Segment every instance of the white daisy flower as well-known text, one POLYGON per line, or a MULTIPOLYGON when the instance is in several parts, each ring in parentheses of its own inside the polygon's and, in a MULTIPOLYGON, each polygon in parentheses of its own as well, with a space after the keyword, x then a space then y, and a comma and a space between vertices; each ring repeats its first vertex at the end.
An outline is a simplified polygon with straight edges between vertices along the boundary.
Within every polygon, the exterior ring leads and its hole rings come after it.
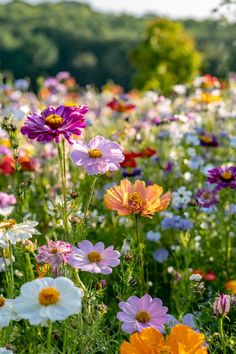
POLYGON ((20 319, 17 315, 14 308, 14 300, 10 299, 5 299, 1 294, 0 297, 0 328, 7 327, 11 321, 12 320, 20 320, 20 319))
POLYGON ((60 320, 64 320, 71 315, 78 313, 81 309, 81 299, 83 296, 82 290, 74 286, 74 282, 65 277, 52 278, 47 277, 43 278, 39 278, 25 284, 21 287, 20 294, 14 301, 14 307, 21 318, 28 319, 31 325, 37 325, 43 323, 47 320, 53 321, 60 320))
POLYGON ((21 241, 27 240, 32 237, 33 234, 37 235, 41 234, 34 227, 38 225, 38 222, 34 221, 28 221, 21 223, 17 224, 15 220, 11 219, 9 219, 0 222, 0 247, 5 248, 7 248, 9 240, 14 245, 18 242, 23 242, 21 241))
POLYGON ((13 351, 9 350, 4 347, 0 347, 0 354, 14 354, 13 351))

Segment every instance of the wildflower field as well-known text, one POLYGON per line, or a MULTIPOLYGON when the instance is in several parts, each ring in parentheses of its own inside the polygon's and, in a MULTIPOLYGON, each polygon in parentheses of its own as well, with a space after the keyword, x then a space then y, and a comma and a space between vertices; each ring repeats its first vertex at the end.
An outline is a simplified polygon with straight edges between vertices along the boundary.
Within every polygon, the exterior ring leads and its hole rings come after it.
POLYGON ((236 354, 236 258, 235 254, 236 172, 236 108, 236 78, 233 74, 225 83, 209 75, 197 78, 191 86, 176 85, 167 98, 153 91, 125 93, 121 86, 109 84, 99 91, 92 87, 81 89, 69 72, 60 72, 55 76, 44 80, 37 95, 29 90, 27 80, 10 81, 1 85, 0 180, 0 353, 79 354, 215 354, 236 354))

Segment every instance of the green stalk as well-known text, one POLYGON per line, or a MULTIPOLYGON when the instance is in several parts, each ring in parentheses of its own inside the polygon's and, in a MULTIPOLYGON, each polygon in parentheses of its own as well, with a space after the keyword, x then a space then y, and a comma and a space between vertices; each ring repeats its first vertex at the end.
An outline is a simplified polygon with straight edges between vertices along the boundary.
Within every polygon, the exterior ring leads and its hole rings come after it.
POLYGON ((47 353, 50 354, 51 350, 51 346, 52 330, 52 323, 53 322, 49 321, 48 329, 47 344, 47 353))
POLYGON ((226 350, 225 336, 223 326, 223 317, 220 317, 218 323, 218 328, 221 340, 222 348, 222 354, 226 354, 227 353, 226 350))
POLYGON ((29 278, 31 281, 34 280, 35 276, 34 278, 34 274, 31 261, 29 254, 26 252, 25 254, 27 269, 29 273, 29 278))
POLYGON ((90 194, 85 207, 84 212, 84 219, 86 218, 88 210, 89 210, 90 204, 91 204, 94 193, 96 181, 97 180, 97 176, 95 176, 92 182, 91 187, 90 194))
POLYGON ((143 252, 144 246, 144 242, 142 239, 140 229, 140 216, 139 214, 135 214, 135 228, 137 241, 137 245, 139 253, 139 264, 140 272, 141 286, 144 292, 146 291, 146 285, 144 271, 144 256, 143 252))

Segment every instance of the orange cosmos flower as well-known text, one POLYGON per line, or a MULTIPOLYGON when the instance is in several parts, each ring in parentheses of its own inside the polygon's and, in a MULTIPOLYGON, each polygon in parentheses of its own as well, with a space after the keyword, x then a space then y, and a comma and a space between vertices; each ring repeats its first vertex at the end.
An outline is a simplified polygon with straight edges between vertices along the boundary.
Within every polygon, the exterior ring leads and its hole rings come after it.
POLYGON ((163 192, 163 188, 157 184, 146 187, 145 182, 138 180, 133 184, 127 179, 121 181, 119 186, 116 186, 107 190, 104 199, 104 201, 108 209, 115 210, 117 211, 119 215, 139 214, 142 216, 151 218, 155 213, 165 210, 168 206, 172 198, 172 194, 168 192, 161 196, 163 192))
POLYGON ((195 331, 191 328, 185 325, 177 324, 172 329, 170 334, 164 339, 163 335, 159 331, 154 328, 149 327, 144 329, 141 333, 136 333, 130 336, 130 343, 125 341, 122 344, 120 350, 120 354, 207 354, 207 349, 204 345, 205 336, 195 331))
POLYGON ((236 294, 236 280, 230 280, 232 281, 228 281, 225 285, 225 289, 233 293, 234 294, 236 294))

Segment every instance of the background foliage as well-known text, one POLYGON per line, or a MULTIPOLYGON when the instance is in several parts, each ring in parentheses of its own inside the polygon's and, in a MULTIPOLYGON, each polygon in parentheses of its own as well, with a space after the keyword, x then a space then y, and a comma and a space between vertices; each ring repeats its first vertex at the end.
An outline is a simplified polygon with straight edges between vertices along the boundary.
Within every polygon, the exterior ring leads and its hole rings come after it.
MULTIPOLYGON (((109 15, 96 12, 87 5, 69 1, 56 3, 43 3, 35 5, 18 1, 14 1, 0 5, 0 70, 7 70, 14 73, 15 78, 29 76, 35 85, 36 76, 47 74, 53 75, 62 70, 68 70, 77 78, 81 85, 92 84, 101 87, 109 78, 122 85, 127 89, 131 88, 132 79, 135 69, 130 59, 130 54, 145 37, 144 31, 153 16, 149 15, 142 18, 138 18, 128 15, 109 15)), ((200 21, 192 20, 184 20, 181 24, 193 35, 198 49, 203 53, 202 72, 224 77, 230 71, 236 71, 236 63, 234 59, 236 50, 236 28, 234 23, 227 23, 223 21, 209 20, 200 21)))

